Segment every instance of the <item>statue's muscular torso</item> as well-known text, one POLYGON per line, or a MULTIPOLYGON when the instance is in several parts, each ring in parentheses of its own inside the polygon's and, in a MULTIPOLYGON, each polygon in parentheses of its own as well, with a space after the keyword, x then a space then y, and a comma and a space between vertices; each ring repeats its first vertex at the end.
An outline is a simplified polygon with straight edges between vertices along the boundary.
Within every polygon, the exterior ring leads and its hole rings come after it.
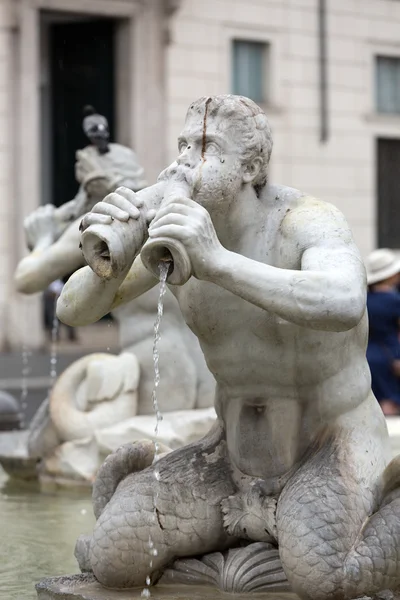
MULTIPOLYGON (((318 331, 291 323, 248 302, 215 284, 191 278, 187 284, 173 289, 187 323, 199 340, 208 365, 218 383, 217 410, 226 425, 229 454, 238 470, 246 475, 266 479, 284 474, 295 464, 323 424, 342 424, 342 416, 367 405, 372 428, 378 427, 377 435, 382 435, 382 421, 379 408, 370 392, 370 375, 365 356, 368 327, 366 314, 354 329, 342 332, 318 331)), ((299 245, 296 232, 288 238, 283 222, 288 213, 311 199, 290 188, 279 188, 281 200, 269 215, 268 222, 248 239, 240 240, 233 250, 247 257, 276 267, 299 270, 304 249, 299 245)), ((298 227, 308 227, 306 222, 300 223, 298 227)), ((370 426, 364 421, 363 426, 370 426)))

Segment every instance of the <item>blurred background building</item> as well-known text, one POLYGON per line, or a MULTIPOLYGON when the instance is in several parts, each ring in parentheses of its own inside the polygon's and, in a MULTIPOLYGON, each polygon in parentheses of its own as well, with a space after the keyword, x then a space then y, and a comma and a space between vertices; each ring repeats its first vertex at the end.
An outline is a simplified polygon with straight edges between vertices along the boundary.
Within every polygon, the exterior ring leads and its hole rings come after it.
POLYGON ((25 249, 22 226, 23 218, 41 203, 51 202, 58 205, 72 198, 78 188, 74 176, 74 150, 87 144, 81 131, 82 105, 90 103, 109 118, 113 140, 134 147, 151 184, 161 169, 176 156, 176 141, 188 104, 198 96, 232 92, 248 96, 264 107, 272 123, 275 141, 270 178, 320 197, 337 205, 347 216, 363 256, 378 245, 400 249, 400 213, 397 209, 399 191, 400 145, 400 0, 0 0, 0 215, 0 347, 39 346, 43 338, 39 299, 18 296, 13 289, 13 272, 25 249))

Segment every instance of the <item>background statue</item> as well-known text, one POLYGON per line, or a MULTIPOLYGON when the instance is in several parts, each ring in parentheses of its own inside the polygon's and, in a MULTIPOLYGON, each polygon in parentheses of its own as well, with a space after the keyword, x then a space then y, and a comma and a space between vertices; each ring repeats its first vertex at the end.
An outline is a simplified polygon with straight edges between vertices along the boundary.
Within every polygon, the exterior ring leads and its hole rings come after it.
POLYGON ((306 599, 349 599, 400 586, 400 516, 399 459, 389 464, 390 453, 385 419, 373 394, 366 357, 367 326, 365 269, 343 215, 334 207, 297 190, 268 183, 268 167, 272 146, 270 127, 263 111, 248 98, 229 96, 205 97, 191 104, 179 142, 179 156, 155 186, 135 194, 125 188, 108 197, 83 219, 82 245, 89 264, 70 278, 58 302, 58 316, 68 324, 90 322, 107 313, 115 302, 130 301, 156 281, 151 269, 161 257, 173 259, 168 280, 187 323, 198 337, 208 365, 217 382, 216 410, 219 421, 201 441, 177 450, 154 462, 154 448, 150 442, 125 446, 107 458, 96 480, 93 497, 97 521, 92 537, 79 540, 76 552, 82 568, 92 570, 98 581, 108 587, 143 586, 150 572, 153 584, 173 571, 173 581, 215 581, 227 591, 259 591, 287 587, 306 599), (149 228, 146 216, 151 208, 157 210, 149 228), (123 257, 113 255, 114 247, 124 248, 123 257), (105 261, 112 270, 100 267, 105 261))
MULTIPOLYGON (((117 357, 107 353, 89 355, 70 366, 57 380, 50 394, 31 424, 28 448, 30 456, 44 457, 43 466, 47 474, 81 478, 91 480, 105 455, 125 441, 131 441, 149 435, 149 420, 141 415, 152 415, 152 431, 155 423, 151 396, 154 383, 153 350, 153 329, 157 311, 158 292, 155 288, 127 305, 111 312, 119 324, 120 342, 124 352, 117 357)), ((79 224, 83 215, 121 184, 132 190, 138 190, 145 185, 144 174, 132 149, 108 142, 108 124, 104 117, 95 113, 94 109, 87 109, 83 124, 84 130, 92 144, 77 152, 76 175, 81 186, 75 199, 59 208, 52 205, 40 207, 26 219, 24 225, 30 254, 21 260, 14 275, 17 288, 22 293, 32 293, 45 290, 53 280, 65 277, 86 263, 80 248, 79 224)), ((215 383, 205 364, 198 342, 185 324, 174 297, 168 292, 165 301, 167 314, 163 324, 160 346, 163 356, 160 366, 163 385, 159 392, 160 411, 172 413, 160 426, 160 438, 175 447, 204 435, 215 416, 212 408, 215 383), (176 420, 175 410, 187 412, 176 420), (207 409, 192 412, 194 408, 207 409)))

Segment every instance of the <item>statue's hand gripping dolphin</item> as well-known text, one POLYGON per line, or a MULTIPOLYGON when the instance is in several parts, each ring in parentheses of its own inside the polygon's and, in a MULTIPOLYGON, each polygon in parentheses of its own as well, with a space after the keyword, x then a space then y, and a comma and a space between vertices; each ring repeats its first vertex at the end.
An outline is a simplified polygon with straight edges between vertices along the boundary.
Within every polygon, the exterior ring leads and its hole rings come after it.
POLYGON ((141 249, 147 235, 148 226, 155 214, 154 210, 149 210, 144 201, 129 189, 122 187, 107 196, 93 207, 92 211, 85 216, 80 225, 82 250, 87 262, 94 272, 103 279, 107 279, 120 276, 128 270, 141 249))
POLYGON ((209 213, 204 207, 187 197, 176 196, 167 206, 160 208, 155 217, 152 221, 148 231, 150 239, 169 238, 177 240, 183 244, 190 259, 194 276, 201 280, 207 280, 211 278, 216 263, 226 251, 219 240, 209 213))

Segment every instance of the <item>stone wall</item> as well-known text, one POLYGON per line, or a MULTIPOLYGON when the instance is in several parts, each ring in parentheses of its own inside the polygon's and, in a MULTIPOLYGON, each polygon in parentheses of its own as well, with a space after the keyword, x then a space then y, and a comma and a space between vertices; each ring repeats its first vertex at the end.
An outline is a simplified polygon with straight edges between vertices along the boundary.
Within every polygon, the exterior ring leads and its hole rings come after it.
POLYGON ((168 54, 168 150, 171 161, 176 153, 176 137, 182 125, 185 111, 190 101, 202 95, 230 92, 230 42, 234 37, 270 42, 270 104, 265 107, 273 126, 275 142, 270 179, 296 187, 334 203, 345 213, 351 225, 357 242, 364 256, 374 247, 376 232, 375 209, 375 136, 384 134, 400 138, 400 117, 383 117, 374 114, 373 55, 382 49, 389 55, 399 55, 400 2, 392 0, 327 0, 329 137, 326 143, 320 143, 319 49, 318 0, 182 0, 181 9, 172 20, 171 39, 168 54))

